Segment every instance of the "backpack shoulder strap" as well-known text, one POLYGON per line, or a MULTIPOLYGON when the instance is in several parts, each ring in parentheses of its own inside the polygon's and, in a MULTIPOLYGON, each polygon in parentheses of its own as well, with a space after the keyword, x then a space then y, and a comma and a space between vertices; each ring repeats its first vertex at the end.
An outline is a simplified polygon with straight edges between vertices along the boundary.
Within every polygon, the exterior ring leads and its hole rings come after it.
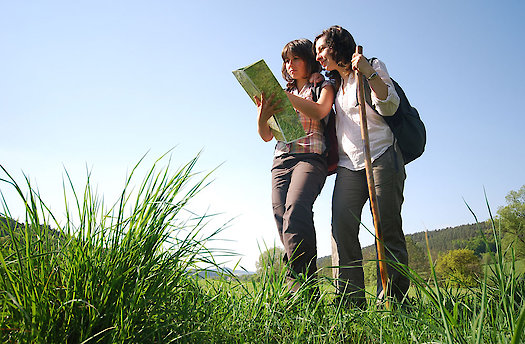
MULTIPOLYGON (((368 81, 365 77, 363 79, 365 98, 366 103, 377 113, 379 113, 378 112, 375 106, 372 102, 371 93, 371 89, 369 85, 368 81)), ((373 57, 368 60, 370 64, 371 66, 374 60, 379 60, 375 57, 373 57)), ((390 77, 396 89, 397 90, 396 86, 396 82, 390 77)))
MULTIPOLYGON (((319 82, 321 83, 317 83, 312 89, 312 99, 315 103, 318 100, 321 94, 323 87, 322 87, 324 82, 319 82)), ((333 109, 325 118, 320 121, 322 125, 324 130, 326 130, 326 126, 328 122, 330 116, 332 116, 333 109)))
POLYGON ((315 102, 317 102, 321 94, 323 81, 315 85, 312 90, 312 100, 315 102))
MULTIPOLYGON (((373 105, 371 97, 371 89, 370 87, 367 79, 363 77, 364 94, 366 103, 376 111, 375 105, 373 105)), ((378 59, 375 57, 373 57, 368 60, 371 66, 373 62, 373 60, 378 59)), ((357 104, 359 104, 359 99, 357 99, 357 104)), ((357 98, 357 93, 356 96, 357 98)))
MULTIPOLYGON (((368 82, 366 78, 363 78, 363 86, 364 91, 365 101, 376 113, 377 111, 375 106, 372 102, 371 93, 372 92, 368 82)), ((357 104, 359 104, 359 100, 356 92, 357 102, 357 104)))

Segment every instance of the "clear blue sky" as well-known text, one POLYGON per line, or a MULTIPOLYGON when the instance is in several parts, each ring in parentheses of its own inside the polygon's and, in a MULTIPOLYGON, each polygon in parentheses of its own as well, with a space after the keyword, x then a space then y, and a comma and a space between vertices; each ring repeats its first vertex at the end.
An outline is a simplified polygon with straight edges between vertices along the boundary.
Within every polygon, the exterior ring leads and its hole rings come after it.
MULTIPOLYGON (((484 189, 493 211, 505 203, 505 194, 525 184, 523 145, 525 114, 520 104, 525 91, 525 50, 523 44, 525 1, 384 1, 368 2, 188 1, 0 1, 0 163, 21 182, 23 172, 29 177, 57 216, 63 215, 62 179, 66 168, 77 185, 84 185, 87 169, 92 171, 92 180, 108 204, 115 199, 131 167, 148 151, 145 167, 173 147, 174 166, 183 164, 203 149, 198 170, 209 171, 222 163, 211 186, 190 205, 195 210, 223 213, 209 225, 217 227, 230 218, 236 218, 220 237, 231 241, 215 241, 211 246, 229 248, 242 256, 241 265, 253 271, 260 247, 278 245, 270 198, 270 170, 274 143, 264 143, 256 133, 256 109, 230 71, 264 58, 280 80, 280 50, 290 40, 303 37, 311 39, 333 23, 347 28, 364 48, 365 55, 382 59, 420 112, 429 132, 426 153, 408 166, 403 215, 405 234, 475 222, 463 201, 467 202, 482 221, 488 217, 484 189)), ((330 177, 315 205, 319 257, 330 254, 330 203, 334 177, 330 177)), ((24 220, 12 191, 3 182, 0 187, 16 218, 24 220)), ((373 244, 373 238, 362 230, 362 246, 373 244)), ((363 220, 371 228, 371 219, 363 220)))

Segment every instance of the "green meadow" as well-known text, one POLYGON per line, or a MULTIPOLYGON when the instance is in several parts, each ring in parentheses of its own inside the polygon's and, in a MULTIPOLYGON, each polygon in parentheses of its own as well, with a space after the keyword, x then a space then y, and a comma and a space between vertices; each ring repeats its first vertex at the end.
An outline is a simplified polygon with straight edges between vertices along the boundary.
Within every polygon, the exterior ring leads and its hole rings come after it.
POLYGON ((66 177, 64 196, 67 207, 64 221, 55 217, 28 180, 16 182, 2 166, 1 184, 16 191, 26 210, 25 219, 10 220, 9 206, 2 196, 0 230, 0 342, 6 343, 525 343, 525 280, 510 252, 503 252, 498 222, 492 219, 492 238, 496 244, 496 251, 491 253, 491 264, 483 266, 484 272, 474 285, 452 285, 439 282, 432 258, 429 257, 430 277, 424 279, 409 267, 390 262, 412 279, 411 289, 405 306, 378 304, 373 290, 369 289, 367 309, 355 308, 334 297, 329 276, 307 282, 294 294, 288 290, 283 271, 274 271, 271 264, 255 278, 243 280, 226 270, 213 279, 198 277, 204 266, 214 271, 219 270, 213 254, 229 254, 207 250, 207 243, 224 228, 218 228, 205 236, 203 229, 208 223, 209 215, 196 215, 186 211, 188 204, 207 185, 209 176, 193 172, 199 156, 181 167, 173 169, 163 157, 142 176, 137 175, 137 168, 132 172, 117 202, 106 204, 87 178, 85 188, 77 191, 66 177))

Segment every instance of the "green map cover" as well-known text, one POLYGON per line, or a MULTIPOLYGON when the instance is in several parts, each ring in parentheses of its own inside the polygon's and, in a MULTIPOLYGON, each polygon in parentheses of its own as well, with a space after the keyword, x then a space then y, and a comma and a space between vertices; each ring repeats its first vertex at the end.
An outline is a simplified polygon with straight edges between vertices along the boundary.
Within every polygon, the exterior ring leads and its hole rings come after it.
POLYGON ((274 101, 281 100, 282 111, 273 115, 268 121, 268 125, 272 130, 274 136, 277 140, 289 143, 306 136, 305 132, 298 115, 275 77, 263 59, 250 65, 233 71, 234 75, 255 104, 254 96, 260 97, 262 91, 268 96, 275 94, 274 101))

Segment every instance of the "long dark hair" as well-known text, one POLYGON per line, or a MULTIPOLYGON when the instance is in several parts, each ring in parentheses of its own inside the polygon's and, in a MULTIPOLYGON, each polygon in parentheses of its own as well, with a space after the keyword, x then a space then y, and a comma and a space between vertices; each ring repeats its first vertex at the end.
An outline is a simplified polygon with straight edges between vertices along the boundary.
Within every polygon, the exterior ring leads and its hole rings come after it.
MULTIPOLYGON (((315 38, 313 47, 315 47, 317 40, 324 36, 327 46, 333 59, 340 67, 344 67, 346 70, 351 71, 351 60, 356 48, 356 44, 352 35, 345 29, 338 25, 334 25, 329 28, 324 30, 315 38)), ((335 80, 337 87, 340 85, 341 79, 340 73, 336 70, 327 72, 327 75, 330 79, 335 80)))
POLYGON ((300 58, 306 62, 308 76, 316 72, 320 72, 322 68, 319 62, 316 60, 313 48, 313 44, 310 40, 302 38, 294 40, 286 44, 283 49, 281 54, 283 62, 282 67, 282 75, 285 81, 287 81, 287 87, 292 87, 296 85, 295 81, 288 73, 286 69, 286 64, 285 62, 289 55, 296 56, 300 58))

